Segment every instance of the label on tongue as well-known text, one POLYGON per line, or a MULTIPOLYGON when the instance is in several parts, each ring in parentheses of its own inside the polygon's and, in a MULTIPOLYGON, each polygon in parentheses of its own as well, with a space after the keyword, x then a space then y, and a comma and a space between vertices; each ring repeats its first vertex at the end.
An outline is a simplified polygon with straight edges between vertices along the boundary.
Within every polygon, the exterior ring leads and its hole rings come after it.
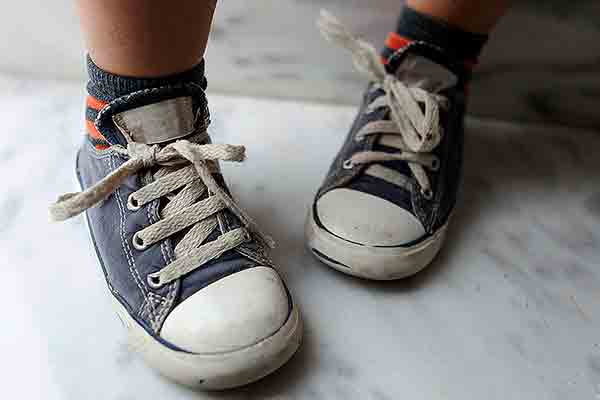
POLYGON ((456 85, 458 80, 457 76, 452 72, 443 66, 425 57, 415 54, 408 54, 405 59, 396 71, 396 76, 404 82, 412 86, 416 86, 433 93, 436 93, 452 87, 456 85))
POLYGON ((124 135, 128 142, 135 142, 149 144, 159 144, 181 138, 193 133, 194 129, 194 114, 192 104, 192 98, 188 96, 175 98, 132 109, 116 114, 112 117, 114 122, 124 135))

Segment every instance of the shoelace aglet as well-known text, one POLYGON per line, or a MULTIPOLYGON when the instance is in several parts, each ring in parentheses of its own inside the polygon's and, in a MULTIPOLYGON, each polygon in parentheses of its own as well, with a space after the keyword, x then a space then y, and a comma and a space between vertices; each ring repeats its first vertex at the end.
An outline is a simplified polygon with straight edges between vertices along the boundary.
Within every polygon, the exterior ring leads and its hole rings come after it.
POLYGON ((51 204, 49 208, 49 213, 50 221, 55 222, 61 222, 66 220, 74 216, 72 211, 65 205, 65 202, 74 197, 79 193, 67 193, 58 197, 55 203, 51 204))
POLYGON ((317 20, 317 26, 323 37, 327 40, 334 43, 343 43, 348 44, 350 39, 356 39, 335 16, 325 9, 321 9, 319 17, 317 20))

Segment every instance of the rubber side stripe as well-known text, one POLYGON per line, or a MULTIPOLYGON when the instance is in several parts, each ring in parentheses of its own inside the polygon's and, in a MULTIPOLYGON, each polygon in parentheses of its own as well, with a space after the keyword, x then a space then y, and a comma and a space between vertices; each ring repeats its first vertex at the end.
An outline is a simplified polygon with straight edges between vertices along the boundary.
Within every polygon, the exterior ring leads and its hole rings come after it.
POLYGON ((319 258, 321 258, 329 262, 346 268, 351 269, 352 268, 326 255, 314 248, 311 248, 312 252, 319 258))

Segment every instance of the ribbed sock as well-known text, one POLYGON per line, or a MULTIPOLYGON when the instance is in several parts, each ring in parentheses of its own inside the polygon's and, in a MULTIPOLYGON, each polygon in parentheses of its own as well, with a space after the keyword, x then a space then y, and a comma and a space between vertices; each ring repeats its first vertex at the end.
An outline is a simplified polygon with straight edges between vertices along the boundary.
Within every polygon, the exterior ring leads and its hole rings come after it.
POLYGON ((86 99, 86 130, 96 148, 103 149, 109 147, 109 141, 98 130, 95 124, 97 115, 106 105, 114 100, 143 90, 166 87, 171 87, 193 83, 205 89, 206 85, 206 79, 204 73, 204 65, 203 61, 187 71, 169 76, 153 78, 139 78, 114 74, 106 71, 97 66, 88 55, 87 60, 88 82, 86 87, 88 95, 86 99))
POLYGON ((477 63, 480 54, 488 39, 489 35, 465 31, 457 27, 453 26, 442 20, 419 12, 409 7, 405 7, 402 12, 398 20, 396 32, 391 32, 386 39, 383 56, 387 58, 394 52, 413 41, 423 41, 439 48, 445 53, 455 59, 464 61, 467 65, 473 65, 477 63))

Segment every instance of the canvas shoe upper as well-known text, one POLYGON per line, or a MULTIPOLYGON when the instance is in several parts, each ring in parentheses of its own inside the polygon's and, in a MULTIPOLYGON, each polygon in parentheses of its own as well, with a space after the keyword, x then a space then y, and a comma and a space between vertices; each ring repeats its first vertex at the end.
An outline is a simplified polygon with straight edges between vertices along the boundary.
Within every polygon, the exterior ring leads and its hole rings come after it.
POLYGON ((92 239, 110 291, 116 301, 119 315, 127 327, 134 344, 148 362, 169 377, 188 385, 209 388, 222 388, 241 385, 260 378, 278 367, 291 356, 299 344, 301 328, 297 308, 265 249, 269 241, 232 198, 219 169, 219 161, 243 161, 244 147, 211 143, 208 133, 209 115, 203 87, 190 83, 140 91, 108 102, 88 97, 88 116, 93 122, 77 156, 77 175, 84 192, 62 196, 51 209, 54 219, 63 220, 85 211, 92 239))
POLYGON ((424 42, 412 42, 394 53, 383 64, 377 51, 367 43, 354 37, 331 16, 325 15, 321 20, 321 28, 327 38, 348 48, 352 53, 355 65, 370 81, 357 116, 343 145, 332 164, 312 206, 307 228, 308 242, 315 254, 327 263, 345 272, 373 279, 392 279, 409 275, 429 263, 439 248, 442 234, 455 203, 459 184, 463 145, 463 118, 465 110, 465 85, 469 71, 439 49, 424 42), (423 247, 425 253, 415 259, 414 250, 423 247), (355 247, 358 253, 349 255, 347 246, 355 247), (372 255, 388 252, 388 257, 378 258, 372 255))

